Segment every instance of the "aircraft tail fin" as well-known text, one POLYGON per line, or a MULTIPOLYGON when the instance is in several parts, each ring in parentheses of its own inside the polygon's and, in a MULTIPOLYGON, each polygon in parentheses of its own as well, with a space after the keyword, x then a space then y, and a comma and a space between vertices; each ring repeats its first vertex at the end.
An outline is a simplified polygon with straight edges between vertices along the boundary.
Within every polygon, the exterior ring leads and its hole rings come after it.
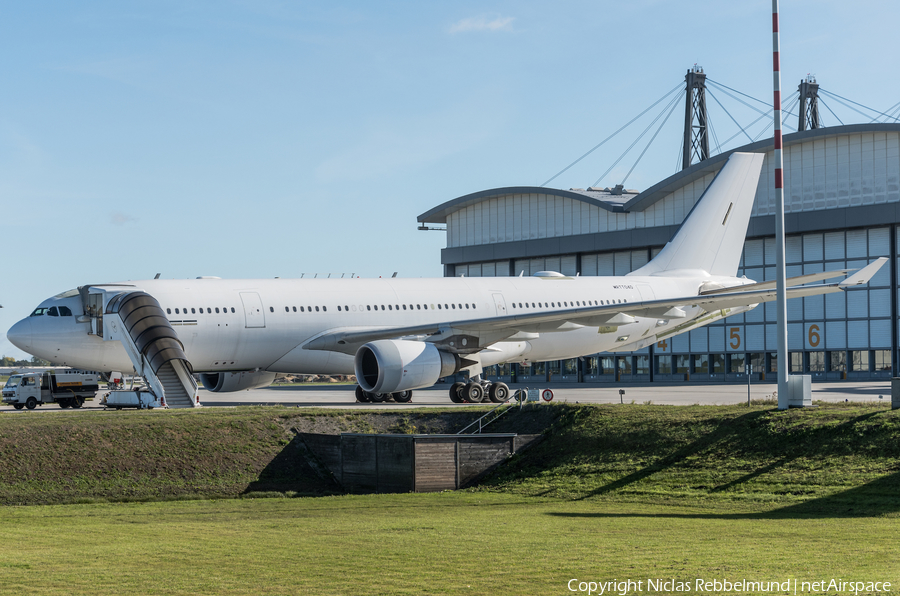
POLYGON ((712 275, 731 276, 736 275, 741 256, 764 157, 756 153, 733 153, 690 212, 673 238, 653 260, 629 275, 664 275, 681 270, 702 270, 712 275))

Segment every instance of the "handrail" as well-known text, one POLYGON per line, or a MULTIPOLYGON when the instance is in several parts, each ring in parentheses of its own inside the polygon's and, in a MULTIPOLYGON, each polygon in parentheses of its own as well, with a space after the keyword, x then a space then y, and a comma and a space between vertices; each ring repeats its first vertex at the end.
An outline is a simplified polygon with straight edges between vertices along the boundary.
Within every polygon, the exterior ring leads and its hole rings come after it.
MULTIPOLYGON (((458 435, 464 434, 466 430, 478 424, 478 435, 482 432, 483 427, 497 419, 508 412, 510 407, 514 405, 512 398, 501 403, 456 433, 458 435), (507 406, 507 410, 505 410, 486 422, 482 423, 483 420, 504 406, 507 406)), ((527 394, 527 387, 526 389, 526 396, 527 394)))

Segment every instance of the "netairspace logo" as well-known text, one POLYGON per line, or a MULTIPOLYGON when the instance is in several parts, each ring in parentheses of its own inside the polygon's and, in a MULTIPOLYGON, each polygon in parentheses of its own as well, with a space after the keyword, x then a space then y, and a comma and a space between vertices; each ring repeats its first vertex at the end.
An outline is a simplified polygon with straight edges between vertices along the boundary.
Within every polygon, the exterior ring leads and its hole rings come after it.
POLYGON ((891 583, 879 581, 851 581, 831 578, 814 581, 791 580, 781 581, 761 581, 713 579, 679 580, 675 578, 636 580, 584 581, 577 579, 570 579, 567 585, 569 591, 598 596, 611 595, 626 596, 633 593, 660 592, 667 593, 686 593, 690 592, 722 594, 731 592, 750 593, 775 593, 790 594, 819 593, 824 592, 841 594, 884 593, 891 591, 891 583))

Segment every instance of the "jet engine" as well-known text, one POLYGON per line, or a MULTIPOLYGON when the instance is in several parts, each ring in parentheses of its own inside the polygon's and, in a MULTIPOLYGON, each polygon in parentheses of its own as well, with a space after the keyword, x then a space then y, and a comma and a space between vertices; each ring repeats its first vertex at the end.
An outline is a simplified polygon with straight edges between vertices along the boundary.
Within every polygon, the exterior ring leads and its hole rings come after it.
POLYGON ((440 351, 432 343, 404 340, 379 340, 362 345, 355 355, 355 373, 360 387, 366 392, 383 394, 409 390, 433 385, 439 378, 454 374, 460 370, 460 359, 458 355, 440 351))
POLYGON ((212 392, 229 392, 266 387, 275 381, 276 373, 264 371, 244 371, 241 372, 203 373, 199 375, 201 381, 206 389, 212 392))

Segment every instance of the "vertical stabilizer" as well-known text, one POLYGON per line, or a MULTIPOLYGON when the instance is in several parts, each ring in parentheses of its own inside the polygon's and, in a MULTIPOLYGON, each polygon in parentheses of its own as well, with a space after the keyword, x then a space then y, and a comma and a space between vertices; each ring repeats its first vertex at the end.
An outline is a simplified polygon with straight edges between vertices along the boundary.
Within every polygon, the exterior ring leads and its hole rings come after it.
POLYGON ((712 275, 734 276, 738 268, 764 156, 756 153, 733 153, 690 212, 674 237, 652 261, 629 275, 661 275, 680 270, 702 270, 712 275))

